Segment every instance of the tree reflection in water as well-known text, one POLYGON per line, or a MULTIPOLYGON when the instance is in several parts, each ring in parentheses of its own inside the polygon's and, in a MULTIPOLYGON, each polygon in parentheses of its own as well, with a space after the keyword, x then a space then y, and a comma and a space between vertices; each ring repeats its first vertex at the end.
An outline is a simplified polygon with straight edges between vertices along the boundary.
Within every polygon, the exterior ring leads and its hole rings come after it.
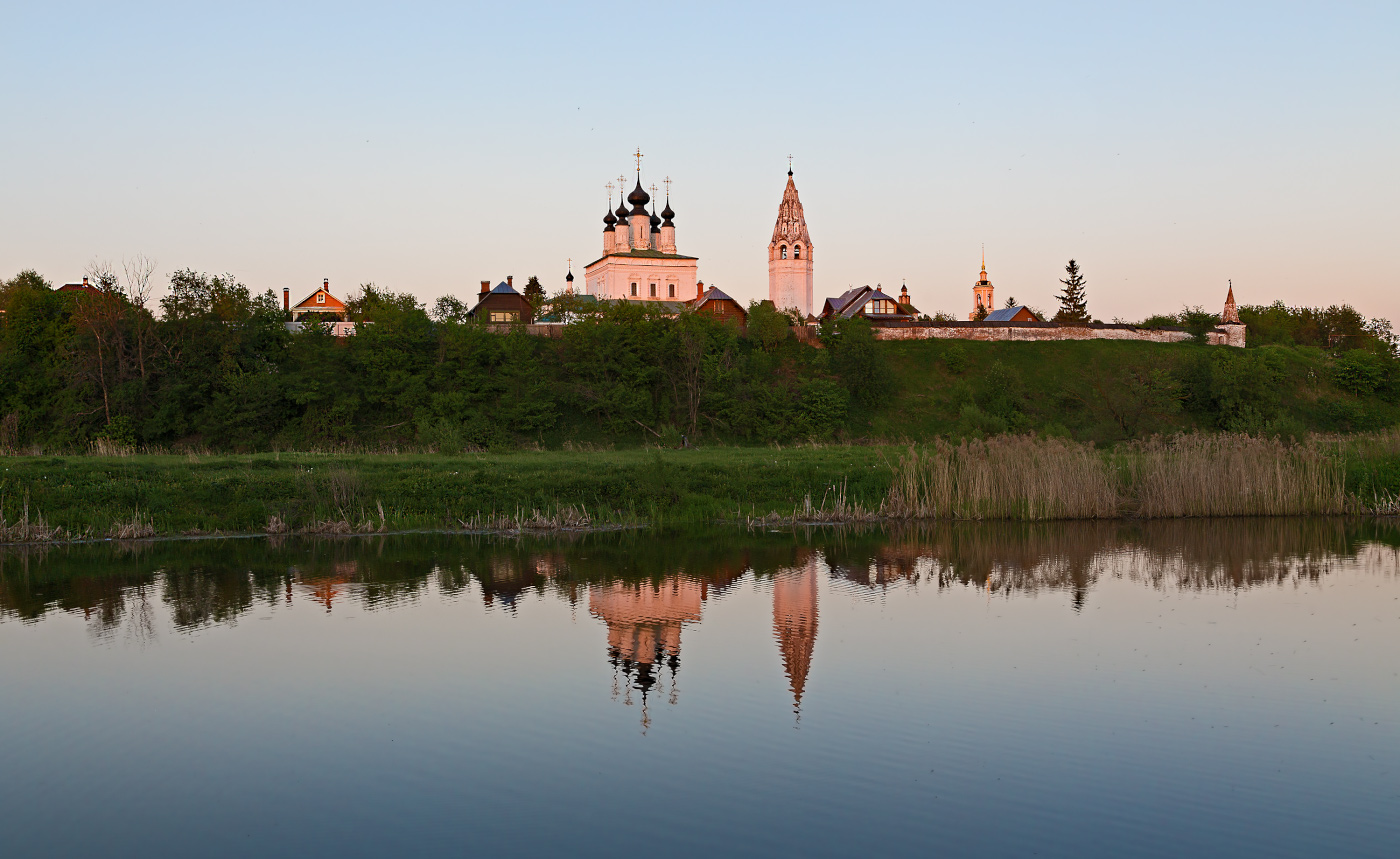
POLYGON ((796 711, 800 713, 818 633, 818 592, 824 574, 834 586, 872 592, 896 586, 973 587, 1007 598, 1049 590, 1064 591, 1076 612, 1086 604, 1099 582, 1110 577, 1157 589, 1205 590, 1316 583, 1344 560, 1394 574, 1400 531, 1394 524, 1350 519, 1281 519, 905 524, 885 528, 809 529, 762 533, 720 528, 692 533, 635 532, 510 539, 421 534, 356 538, 202 540, 0 549, 0 618, 33 623, 56 611, 82 616, 95 640, 149 642, 157 633, 155 594, 168 609, 171 626, 179 632, 235 622, 255 608, 271 613, 305 599, 328 613, 347 600, 368 611, 412 603, 427 594, 452 600, 474 589, 488 611, 520 612, 527 597, 551 595, 587 609, 606 629, 606 655, 625 702, 639 692, 646 726, 648 696, 665 676, 668 701, 675 702, 684 626, 701 622, 707 605, 749 574, 773 587, 773 633, 796 711))

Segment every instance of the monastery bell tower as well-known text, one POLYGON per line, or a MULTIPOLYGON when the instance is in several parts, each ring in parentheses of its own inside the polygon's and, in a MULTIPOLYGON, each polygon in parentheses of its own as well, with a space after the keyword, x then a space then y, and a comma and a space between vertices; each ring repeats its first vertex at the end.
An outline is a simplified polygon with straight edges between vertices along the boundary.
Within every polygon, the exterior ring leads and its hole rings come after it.
POLYGON ((813 301, 813 249, 790 165, 787 182, 769 249, 769 297, 778 309, 796 308, 805 318, 811 314, 813 301))

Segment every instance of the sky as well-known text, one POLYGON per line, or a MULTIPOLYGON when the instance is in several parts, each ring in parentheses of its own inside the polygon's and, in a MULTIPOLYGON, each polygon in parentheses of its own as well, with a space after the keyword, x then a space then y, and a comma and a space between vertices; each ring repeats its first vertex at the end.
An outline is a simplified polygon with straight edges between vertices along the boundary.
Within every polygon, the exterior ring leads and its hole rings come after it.
POLYGON ((632 172, 639 147, 644 185, 670 178, 679 252, 699 257, 700 278, 745 301, 767 297, 767 253, 790 155, 814 245, 816 301, 858 284, 906 285, 920 311, 969 312, 983 244, 996 295, 1052 311, 1067 259, 1083 266, 1091 314, 1130 321, 1196 304, 1218 310, 1231 280, 1239 303, 1352 304, 1365 315, 1400 318, 1400 3, 550 4, 0 3, 0 278, 33 267, 56 284, 80 278, 89 263, 147 254, 162 277, 180 269, 230 273, 254 289, 311 293, 324 277, 342 297, 368 281, 431 304, 440 295, 474 296, 479 280, 537 275, 551 292, 600 253, 607 183, 632 172))

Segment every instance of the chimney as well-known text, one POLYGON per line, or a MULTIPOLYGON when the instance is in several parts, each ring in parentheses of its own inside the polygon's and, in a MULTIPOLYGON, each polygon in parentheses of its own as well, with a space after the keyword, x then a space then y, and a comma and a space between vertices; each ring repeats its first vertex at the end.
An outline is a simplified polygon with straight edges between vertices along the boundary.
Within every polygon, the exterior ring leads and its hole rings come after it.
POLYGON ((289 310, 289 288, 284 287, 283 293, 284 305, 284 311, 289 310))
POLYGON ((704 286, 703 281, 697 281, 697 299, 703 297, 704 293, 704 286))
POLYGON ((329 284, 328 278, 323 280, 323 290, 328 292, 329 284))
POLYGON ((490 284, 489 280, 482 280, 480 283, 480 295, 486 295, 490 290, 490 284))
POLYGON ((89 278, 85 276, 83 279, 82 283, 85 288, 89 285, 89 278))
POLYGON ((513 276, 508 275, 506 279, 507 286, 513 288, 513 276))

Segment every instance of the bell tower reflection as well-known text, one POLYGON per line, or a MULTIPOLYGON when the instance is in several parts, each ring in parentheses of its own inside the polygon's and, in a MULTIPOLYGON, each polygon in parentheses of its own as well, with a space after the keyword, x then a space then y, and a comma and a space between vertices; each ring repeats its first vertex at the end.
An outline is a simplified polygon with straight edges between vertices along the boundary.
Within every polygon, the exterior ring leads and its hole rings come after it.
POLYGON ((784 569, 775 574, 773 597, 773 618, 774 630, 794 701, 794 712, 800 714, 801 701, 810 667, 818 626, 818 587, 817 554, 813 551, 801 567, 784 569))

